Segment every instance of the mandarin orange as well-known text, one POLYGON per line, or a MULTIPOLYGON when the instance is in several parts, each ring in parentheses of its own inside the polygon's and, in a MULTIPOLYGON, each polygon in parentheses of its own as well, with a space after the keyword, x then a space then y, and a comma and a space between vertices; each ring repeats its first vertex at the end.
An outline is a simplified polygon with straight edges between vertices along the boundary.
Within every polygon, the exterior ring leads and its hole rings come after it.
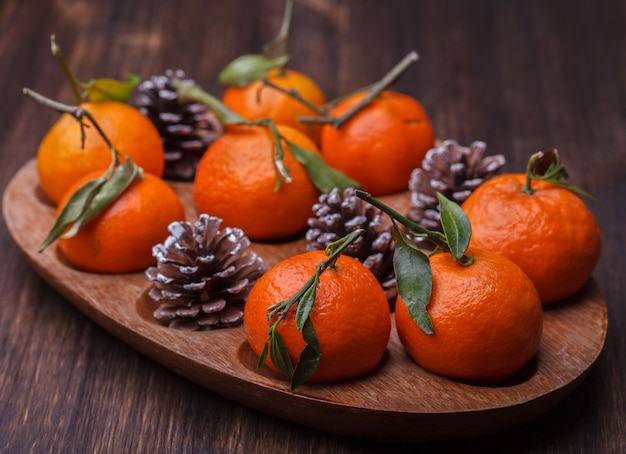
MULTIPOLYGON (((321 356, 320 364, 308 382, 331 382, 352 379, 368 373, 380 363, 386 349, 391 329, 389 306, 382 288, 371 272, 362 264, 351 257, 340 256, 333 267, 327 269, 321 276, 310 318, 317 334, 321 356)), ((267 317, 269 307, 293 297, 314 273, 318 264, 327 258, 325 251, 314 251, 293 256, 278 263, 263 275, 252 288, 244 308, 244 326, 247 339, 253 351, 260 356, 267 340, 270 323, 267 317)), ((296 326, 294 309, 278 325, 278 331, 288 351, 291 360, 294 365, 306 344, 296 326)), ((268 355, 266 365, 277 371, 268 355)))
POLYGON ((402 298, 397 298, 395 318, 399 337, 410 356, 420 365, 431 372, 457 380, 482 384, 498 382, 514 374, 532 359, 538 348, 542 331, 542 307, 538 294, 531 281, 519 267, 509 260, 490 251, 470 248, 466 254, 474 257, 474 263, 466 267, 454 260, 449 253, 436 253, 430 257, 432 276, 432 294, 427 308, 435 334, 426 334, 412 319, 402 298))
MULTIPOLYGON (((263 80, 259 80, 241 88, 232 86, 225 91, 222 101, 225 105, 238 114, 251 121, 266 118, 271 119, 274 123, 288 125, 302 132, 318 143, 321 130, 321 125, 300 122, 297 117, 305 117, 316 116, 315 112, 307 105, 294 97, 271 86, 267 86, 263 80)), ((297 92, 299 96, 311 104, 319 107, 325 103, 325 96, 317 84, 309 77, 292 69, 276 68, 269 71, 265 78, 271 83, 285 90, 297 92)))
MULTIPOLYGON (((87 174, 96 171, 104 172, 112 161, 110 148, 88 119, 84 119, 85 142, 82 146, 80 124, 71 114, 63 114, 49 130, 39 145, 37 156, 37 165, 40 185, 47 197, 56 205, 72 184, 87 174)), ((164 169, 164 151, 159 132, 149 119, 132 106, 120 102, 105 101, 101 102, 84 103, 79 106, 91 113, 115 148, 130 158, 146 172, 160 177, 164 169)))
POLYGON ((599 259, 601 248, 601 234, 593 215, 579 196, 569 190, 545 181, 532 181, 533 194, 522 192, 526 179, 525 174, 506 174, 491 179, 480 186, 462 205, 472 226, 471 245, 496 252, 510 259, 522 268, 534 283, 544 304, 549 304, 572 295, 578 291, 590 277, 599 259))
MULTIPOLYGON (((86 224, 74 237, 58 239, 58 247, 64 257, 72 266, 85 271, 107 273, 123 273, 143 270, 154 263, 152 247, 161 242, 168 236, 168 227, 170 223, 185 220, 185 215, 183 206, 175 192, 161 179, 146 172, 142 178, 133 182, 112 204, 86 224)), ((101 171, 87 175, 75 183, 68 191, 61 201, 58 208, 59 212, 76 189, 89 180, 101 176, 101 171)))
MULTIPOLYGON (((327 164, 359 182, 364 190, 375 196, 389 195, 407 189, 410 176, 413 169, 420 167, 425 154, 434 144, 434 132, 430 121, 424 109, 418 101, 408 95, 390 91, 384 91, 338 129, 329 123, 323 126, 321 138, 321 149, 323 158, 327 164)), ((360 102, 366 96, 366 92, 360 92, 341 101, 330 112, 331 116, 339 118, 360 102)))
MULTIPOLYGON (((304 167, 295 159, 283 140, 285 167, 289 169, 292 181, 288 183, 281 181, 280 187, 276 190, 276 171, 274 164, 276 150, 274 138, 269 128, 264 126, 239 126, 230 129, 210 146, 199 163, 194 183, 194 199, 198 211, 223 219, 225 225, 242 229, 251 240, 258 241, 270 241, 290 237, 305 229, 311 212, 311 207, 317 200, 319 193, 309 178, 304 167)), ((278 133, 287 140, 307 150, 319 154, 316 146, 306 135, 288 126, 277 125, 278 133)))

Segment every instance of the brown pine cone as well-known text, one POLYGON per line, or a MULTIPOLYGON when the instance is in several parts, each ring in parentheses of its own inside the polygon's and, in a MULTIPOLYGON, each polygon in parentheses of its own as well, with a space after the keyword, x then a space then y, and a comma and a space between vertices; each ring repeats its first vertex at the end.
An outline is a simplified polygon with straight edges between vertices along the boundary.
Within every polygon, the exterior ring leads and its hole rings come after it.
POLYGON ((355 195, 353 188, 347 188, 342 193, 336 188, 329 193, 320 195, 318 203, 313 205, 312 209, 316 217, 309 218, 308 223, 309 228, 306 233, 307 251, 325 249, 327 245, 339 239, 357 229, 364 229, 365 233, 358 238, 346 249, 345 254, 357 259, 370 269, 381 284, 389 301, 394 300, 397 294, 395 275, 393 268, 393 253, 394 249, 390 224, 385 222, 385 215, 377 208, 364 202, 355 195))
POLYGON ((220 231, 221 219, 202 214, 194 224, 187 222, 176 222, 169 225, 170 236, 161 244, 154 246, 153 255, 157 260, 157 265, 147 269, 145 274, 154 283, 148 295, 160 304, 154 313, 155 319, 173 328, 188 330, 207 330, 237 325, 242 322, 245 299, 253 284, 265 271, 264 261, 254 253, 247 250, 251 242, 240 229, 228 227, 220 231))
POLYGON ((413 171, 409 183, 409 188, 411 192, 411 208, 407 214, 408 218, 426 228, 431 230, 442 231, 439 213, 439 205, 435 193, 440 192, 449 199, 460 204, 481 184, 498 172, 505 163, 504 155, 497 155, 484 157, 486 146, 485 142, 477 141, 473 142, 469 147, 463 147, 453 140, 446 140, 439 146, 428 151, 422 163, 422 168, 418 168, 413 171))
POLYGON ((134 103, 139 110, 150 118, 157 128, 161 136, 165 151, 165 167, 164 178, 173 180, 190 181, 194 178, 198 162, 210 144, 222 134, 223 128, 214 114, 205 105, 196 102, 180 103, 173 83, 174 79, 186 80, 184 71, 167 69, 163 75, 155 75, 144 81, 139 85, 137 98, 134 103))

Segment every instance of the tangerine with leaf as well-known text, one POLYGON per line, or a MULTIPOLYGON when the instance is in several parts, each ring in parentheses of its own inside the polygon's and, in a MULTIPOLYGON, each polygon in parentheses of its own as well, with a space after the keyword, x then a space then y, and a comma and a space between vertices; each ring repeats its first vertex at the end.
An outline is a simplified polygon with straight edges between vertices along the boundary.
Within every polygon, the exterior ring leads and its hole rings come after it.
POLYGON ((251 240, 266 241, 284 238, 294 235, 304 229, 313 203, 318 199, 319 191, 308 177, 305 167, 296 160, 286 141, 317 154, 317 148, 310 139, 291 127, 279 125, 276 129, 280 137, 280 145, 284 154, 282 167, 289 170, 289 182, 284 182, 276 167, 278 149, 277 142, 272 130, 265 126, 238 126, 227 131, 210 146, 199 162, 194 183, 194 198, 198 211, 222 218, 225 225, 241 228, 251 240))
POLYGON ((533 283, 517 265, 503 256, 484 249, 468 248, 472 232, 470 223, 459 206, 438 194, 444 233, 430 231, 414 223, 363 191, 356 191, 358 196, 380 208, 407 228, 409 235, 422 235, 438 246, 430 257, 420 250, 394 222, 394 266, 399 293, 396 303, 396 328, 400 339, 408 354, 422 367, 436 374, 460 381, 481 384, 495 383, 508 378, 532 360, 538 349, 541 338, 543 319, 541 302, 533 283))
POLYGON ((483 384, 497 382, 509 377, 526 365, 535 355, 541 338, 542 326, 542 312, 539 297, 532 283, 518 266, 502 256, 483 249, 468 249, 467 254, 473 256, 474 263, 465 267, 446 252, 437 253, 429 258, 432 274, 432 291, 427 308, 432 322, 433 334, 428 334, 417 325, 411 316, 407 304, 401 296, 396 300, 396 324, 400 339, 412 358, 427 370, 457 380, 483 384))
MULTIPOLYGON (((152 247, 164 240, 168 235, 168 226, 173 222, 185 220, 185 215, 183 205, 175 192, 165 181, 153 175, 146 173, 135 179, 102 211, 86 222, 79 230, 68 237, 61 236, 57 241, 60 252, 69 263, 76 268, 84 271, 103 273, 122 273, 140 271, 153 264, 152 247)), ((88 175, 74 184, 60 202, 57 214, 61 213, 72 196, 82 187, 92 181, 97 181, 102 173, 96 172, 88 175)))
POLYGON ((386 349, 391 329, 389 305, 382 288, 370 270, 357 260, 340 254, 363 230, 354 232, 332 244, 324 251, 314 251, 295 255, 278 263, 263 275, 252 288, 244 308, 244 325, 247 341, 259 359, 259 366, 265 365, 290 377, 292 390, 305 382, 334 382, 357 378, 373 370, 380 362, 386 349))
POLYGON ((288 125, 304 133, 316 143, 320 142, 321 126, 317 124, 303 122, 298 119, 304 117, 319 116, 317 109, 326 103, 325 97, 320 87, 309 77, 295 70, 286 68, 273 68, 261 79, 242 87, 229 86, 222 97, 222 102, 235 112, 249 120, 255 120, 267 118, 278 124, 288 125))
POLYGON ((268 119, 277 124, 287 125, 301 131, 319 145, 321 126, 317 124, 302 122, 299 117, 320 116, 321 107, 326 101, 323 92, 316 82, 308 76, 292 69, 286 68, 289 58, 287 47, 293 7, 293 0, 286 0, 281 29, 277 36, 265 45, 263 54, 248 54, 240 56, 228 64, 219 74, 219 81, 228 87, 222 97, 223 104, 249 121, 268 119))
POLYGON ((184 209, 177 195, 161 178, 146 173, 130 159, 120 153, 111 142, 91 112, 79 106, 69 106, 49 99, 28 89, 23 92, 39 102, 79 121, 88 120, 108 148, 110 162, 104 171, 96 171, 85 175, 71 186, 60 201, 55 222, 48 235, 39 248, 39 253, 55 241, 59 239, 59 249, 69 263, 81 270, 110 273, 120 273, 140 270, 152 264, 152 246, 163 240, 167 235, 167 228, 170 223, 184 219, 184 209))
POLYGON ((48 198, 56 205, 71 186, 77 181, 86 175, 96 171, 103 173, 113 164, 115 159, 123 160, 129 158, 145 171, 160 177, 163 173, 165 164, 164 150, 158 130, 140 111, 126 103, 134 87, 138 82, 138 76, 129 76, 125 82, 112 79, 97 79, 84 83, 75 78, 66 63, 53 35, 51 41, 52 52, 67 76, 80 112, 88 111, 89 115, 82 114, 78 116, 66 111, 65 106, 50 100, 44 102, 63 113, 45 135, 40 143, 37 153, 37 167, 40 186, 48 198), (116 147, 117 158, 112 158, 112 146, 116 147))
MULTIPOLYGON (((69 114, 63 114, 48 131, 39 145, 37 156, 37 166, 40 185, 47 197, 56 205, 71 186, 85 175, 98 171, 103 173, 112 162, 110 148, 95 129, 90 121, 78 120, 69 114), (80 140, 83 133, 84 139, 80 140)), ((159 133, 150 120, 135 108, 124 103, 113 101, 103 101, 90 103, 81 103, 79 107, 90 112, 117 149, 147 172, 160 177, 164 169, 164 150, 159 133)))
POLYGON ((534 283, 544 304, 550 304, 575 294, 589 279, 599 259, 601 248, 601 234, 593 214, 577 193, 578 189, 562 181, 566 174, 556 150, 552 149, 532 155, 526 174, 507 174, 496 177, 482 184, 462 205, 472 225, 473 233, 471 242, 473 246, 491 250, 507 257, 521 267, 534 283))
POLYGON ((342 99, 329 111, 329 116, 334 119, 323 126, 320 146, 324 159, 327 164, 359 182, 363 190, 377 196, 393 194, 407 189, 410 176, 413 169, 420 167, 426 152, 433 147, 435 138, 431 122, 425 110, 418 100, 409 95, 384 89, 390 83, 412 62, 417 59, 417 53, 411 53, 377 84, 368 90, 358 92, 342 99))

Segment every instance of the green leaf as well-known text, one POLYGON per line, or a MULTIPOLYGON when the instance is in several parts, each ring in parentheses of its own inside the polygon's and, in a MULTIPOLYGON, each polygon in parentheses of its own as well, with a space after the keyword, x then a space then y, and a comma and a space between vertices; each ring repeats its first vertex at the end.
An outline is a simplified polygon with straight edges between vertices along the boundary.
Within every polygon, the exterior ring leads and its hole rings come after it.
POLYGON ((580 188, 563 180, 567 178, 568 174, 561 161, 558 150, 553 147, 544 151, 540 151, 532 155, 529 159, 526 171, 526 181, 524 186, 521 191, 531 195, 534 191, 531 184, 531 180, 546 181, 557 186, 571 191, 581 196, 586 197, 596 202, 600 202, 597 198, 580 188))
POLYGON ((275 326, 270 336, 270 357, 273 364, 282 372, 289 377, 292 377, 294 369, 286 347, 276 327, 275 326))
POLYGON ((263 367, 265 365, 268 353, 269 346, 269 342, 266 342, 262 351, 259 357, 259 359, 257 363, 257 368, 259 369, 263 367))
POLYGON ((282 55, 275 57, 259 54, 247 54, 239 57, 228 64, 220 73, 217 80, 222 84, 238 87, 243 87, 263 78, 271 69, 284 66, 290 58, 286 55, 282 55))
POLYGON ((42 251, 63 234, 67 228, 75 222, 84 213, 102 185, 107 181, 105 176, 88 181, 83 185, 70 197, 61 211, 47 237, 39 247, 38 252, 42 251))
POLYGON ((286 141, 295 159, 304 166, 310 179, 317 189, 324 193, 328 193, 336 187, 342 190, 349 187, 359 188, 360 184, 357 181, 353 180, 337 170, 328 166, 320 156, 289 141, 286 141))
POLYGON ((395 246, 393 262, 399 294, 405 303, 412 318, 426 334, 434 334, 434 329, 431 320, 426 308, 430 300, 432 288, 432 274, 428 257, 411 242, 406 237, 395 224, 392 230, 395 246))
POLYGON ((571 191, 577 194, 588 198, 596 202, 601 202, 596 197, 577 186, 559 180, 553 179, 548 179, 549 182, 555 185, 560 187, 571 191))
POLYGON ((110 178, 98 188, 94 195, 72 227, 63 237, 68 238, 73 236, 85 225, 92 219, 113 203, 141 173, 140 168, 138 168, 134 162, 129 159, 120 165, 116 166, 110 178))
POLYGON ((275 182, 274 191, 278 191, 280 189, 281 181, 281 176, 285 181, 286 183, 290 183, 292 180, 289 169, 284 165, 284 149, 282 145, 282 139, 275 124, 271 120, 264 123, 271 131, 274 139, 275 153, 273 163, 275 170, 275 182))
POLYGON ((319 350, 318 338, 310 318, 307 318, 302 331, 303 333, 303 338, 307 344, 301 353, 293 373, 291 384, 291 389, 292 391, 305 382, 313 375, 319 365, 321 358, 321 354, 319 350))
POLYGON ((132 74, 127 77, 126 81, 122 81, 106 78, 91 80, 87 83, 80 84, 85 90, 86 95, 89 101, 93 102, 108 101, 128 102, 133 90, 140 81, 140 77, 136 75, 132 74))
POLYGON ((180 102, 198 102, 203 104, 209 108, 215 115, 222 125, 233 124, 250 124, 250 121, 246 119, 230 109, 217 98, 205 91, 199 86, 192 82, 187 80, 183 81, 174 79, 173 84, 176 88, 178 97, 180 102))
POLYGON ((440 216, 443 229, 450 251, 454 259, 458 260, 462 258, 469 245, 471 234, 471 225, 466 215, 459 205, 449 200, 441 194, 437 192, 437 196, 440 206, 440 216))
POLYGON ((317 288, 319 285, 320 276, 316 274, 313 279, 313 283, 305 292, 298 302, 296 309, 296 325, 299 331, 303 332, 304 327, 309 318, 310 313, 313 307, 315 301, 317 288))

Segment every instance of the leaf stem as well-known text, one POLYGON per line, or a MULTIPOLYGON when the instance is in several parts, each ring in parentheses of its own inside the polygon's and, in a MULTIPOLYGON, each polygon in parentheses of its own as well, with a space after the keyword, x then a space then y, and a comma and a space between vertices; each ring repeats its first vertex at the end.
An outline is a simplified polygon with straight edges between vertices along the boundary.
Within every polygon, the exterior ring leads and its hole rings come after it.
POLYGON ((126 157, 124 154, 115 148, 90 112, 78 106, 71 106, 55 101, 27 88, 23 88, 23 93, 40 103, 60 113, 68 113, 81 123, 81 134, 84 141, 84 133, 83 129, 85 125, 83 122, 83 117, 87 117, 107 145, 111 151, 114 164, 119 163, 119 155, 126 157))
POLYGON ((419 59, 417 52, 412 51, 402 60, 386 75, 369 89, 368 93, 360 102, 334 122, 334 127, 338 129, 339 128, 356 114, 364 107, 368 104, 384 90, 388 87, 412 64, 419 59))
POLYGON ((372 101, 376 97, 378 96, 394 82, 408 67, 419 59, 417 52, 413 51, 408 54, 380 80, 368 87, 366 96, 362 99, 349 110, 339 118, 327 117, 323 118, 315 117, 300 117, 299 121, 307 123, 314 123, 331 124, 338 129, 372 101))
MULTIPOLYGON (((297 90, 293 89, 289 90, 282 87, 270 81, 266 78, 263 78, 263 84, 284 94, 288 95, 318 114, 326 121, 333 121, 332 117, 329 117, 327 112, 318 106, 310 102, 301 96, 297 90)), ((308 116, 303 118, 309 118, 308 116)), ((318 118, 317 116, 312 118, 318 118)))
POLYGON ((83 101, 78 87, 78 83, 69 68, 61 52, 60 47, 56 44, 55 35, 51 35, 51 50, 53 55, 58 61, 70 85, 77 104, 79 104, 83 101))
POLYGON ((531 195, 534 193, 534 188, 533 190, 531 186, 532 178, 532 168, 535 161, 537 155, 535 154, 528 161, 525 174, 526 174, 526 178, 525 183, 523 187, 520 192, 531 195))
POLYGON ((320 276, 326 269, 333 267, 340 256, 355 240, 366 231, 363 229, 356 229, 345 236, 327 245, 325 251, 328 256, 328 258, 318 264, 315 273, 294 296, 289 299, 273 305, 267 309, 272 313, 267 315, 269 320, 281 310, 285 312, 281 319, 285 316, 287 311, 293 306, 311 286, 314 282, 316 278, 320 276))
POLYGON ((219 99, 205 91, 198 85, 190 81, 175 79, 172 82, 176 90, 180 102, 198 102, 207 106, 217 117, 221 124, 225 125, 230 124, 250 124, 251 122, 233 111, 224 105, 219 99))
POLYGON ((279 45, 283 46, 282 47, 281 52, 282 55, 287 55, 287 44, 289 33, 292 16, 293 8, 293 0, 287 0, 285 4, 285 8, 281 25, 278 35, 270 41, 264 45, 264 53, 268 53, 274 48, 279 45))
POLYGON ((398 212, 366 192, 356 188, 355 193, 356 196, 378 208, 403 225, 408 228, 410 232, 419 234, 419 235, 427 238, 437 246, 446 252, 450 252, 449 246, 444 236, 439 232, 429 230, 410 220, 398 212))
POLYGON ((542 181, 546 181, 554 185, 571 191, 581 196, 587 197, 596 202, 600 202, 597 198, 578 187, 562 180, 567 178, 568 174, 560 159, 558 151, 555 147, 532 154, 529 159, 526 170, 526 181, 520 192, 532 195, 535 191, 531 185, 533 180, 542 181))

